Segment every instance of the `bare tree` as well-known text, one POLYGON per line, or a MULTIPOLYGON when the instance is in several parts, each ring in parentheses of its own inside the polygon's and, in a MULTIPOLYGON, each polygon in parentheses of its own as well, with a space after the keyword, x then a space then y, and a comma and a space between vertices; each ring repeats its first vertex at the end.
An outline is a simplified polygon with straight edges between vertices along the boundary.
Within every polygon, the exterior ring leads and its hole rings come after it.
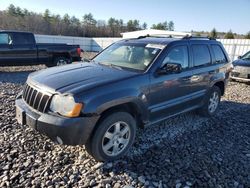
MULTIPOLYGON (((130 31, 134 31, 147 28, 147 24, 145 21, 141 26, 139 20, 129 20, 126 24, 122 19, 118 19, 111 17, 107 22, 104 20, 96 20, 93 15, 90 13, 83 15, 82 20, 80 20, 74 16, 71 16, 66 13, 62 17, 57 14, 53 14, 48 8, 41 14, 27 10, 11 4, 6 10, 0 12, 0 29, 7 30, 17 30, 28 31, 33 32, 37 34, 45 34, 60 35, 73 36, 96 37, 120 37, 120 33, 130 31)), ((163 22, 164 23, 157 24, 155 28, 160 28, 164 29, 169 28, 174 28, 173 25, 163 22)))

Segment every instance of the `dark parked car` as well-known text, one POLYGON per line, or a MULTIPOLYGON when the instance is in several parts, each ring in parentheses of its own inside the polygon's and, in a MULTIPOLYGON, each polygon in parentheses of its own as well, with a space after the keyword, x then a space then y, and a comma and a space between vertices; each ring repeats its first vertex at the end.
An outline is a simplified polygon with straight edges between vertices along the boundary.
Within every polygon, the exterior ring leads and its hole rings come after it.
POLYGON ((35 38, 33 33, 26 32, 8 31, 0 31, 0 66, 9 66, 16 65, 14 66, 28 65, 45 64, 49 67, 59 65, 69 64, 73 61, 80 61, 81 59, 80 55, 81 51, 79 45, 58 44, 54 43, 53 44, 45 43, 36 43, 35 38))
POLYGON ((81 63, 52 68, 30 74, 23 91, 16 99, 16 113, 19 124, 27 124, 61 144, 74 145, 80 145, 85 144, 88 152, 98 161, 114 160, 125 154, 133 143, 136 136, 136 129, 157 123, 175 115, 196 109, 201 114, 207 116, 214 115, 218 109, 221 96, 224 94, 229 75, 230 66, 227 55, 221 43, 214 40, 186 37, 182 39, 168 38, 141 37, 136 39, 123 40, 113 44, 98 55, 88 63, 81 63))
POLYGON ((235 60, 233 63, 233 69, 231 75, 231 79, 234 80, 249 82, 250 82, 250 51, 248 52, 242 56, 239 56, 238 60, 235 60))

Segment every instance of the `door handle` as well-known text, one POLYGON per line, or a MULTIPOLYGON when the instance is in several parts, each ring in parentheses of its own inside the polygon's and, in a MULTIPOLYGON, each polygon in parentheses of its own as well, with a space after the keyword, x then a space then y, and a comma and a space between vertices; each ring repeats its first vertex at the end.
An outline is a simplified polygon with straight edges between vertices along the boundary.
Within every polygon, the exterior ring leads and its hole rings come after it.
POLYGON ((192 80, 190 81, 195 81, 200 79, 200 76, 198 75, 192 75, 194 76, 186 77, 182 78, 182 81, 187 81, 192 80))
POLYGON ((191 81, 196 81, 200 79, 200 76, 196 75, 194 75, 191 77, 191 81))

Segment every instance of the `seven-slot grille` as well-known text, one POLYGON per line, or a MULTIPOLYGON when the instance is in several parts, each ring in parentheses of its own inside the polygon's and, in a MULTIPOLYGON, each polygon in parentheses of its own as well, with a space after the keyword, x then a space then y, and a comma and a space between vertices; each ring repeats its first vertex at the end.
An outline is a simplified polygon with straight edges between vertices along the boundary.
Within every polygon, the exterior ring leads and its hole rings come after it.
POLYGON ((49 103, 50 97, 49 95, 43 93, 32 87, 27 84, 26 84, 23 91, 23 98, 26 103, 35 109, 41 112, 45 112, 47 109, 49 103))

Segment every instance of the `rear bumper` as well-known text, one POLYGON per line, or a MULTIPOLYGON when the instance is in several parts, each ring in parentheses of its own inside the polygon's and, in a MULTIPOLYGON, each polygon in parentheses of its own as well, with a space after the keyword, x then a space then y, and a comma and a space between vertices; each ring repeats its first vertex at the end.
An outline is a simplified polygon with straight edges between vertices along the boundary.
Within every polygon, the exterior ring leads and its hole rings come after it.
POLYGON ((16 117, 19 123, 25 125, 25 124, 35 129, 39 132, 47 136, 52 140, 61 144, 70 145, 81 145, 86 143, 99 117, 99 116, 88 117, 70 118, 48 114, 38 112, 31 108, 24 102, 22 98, 18 98, 16 101, 16 117))

